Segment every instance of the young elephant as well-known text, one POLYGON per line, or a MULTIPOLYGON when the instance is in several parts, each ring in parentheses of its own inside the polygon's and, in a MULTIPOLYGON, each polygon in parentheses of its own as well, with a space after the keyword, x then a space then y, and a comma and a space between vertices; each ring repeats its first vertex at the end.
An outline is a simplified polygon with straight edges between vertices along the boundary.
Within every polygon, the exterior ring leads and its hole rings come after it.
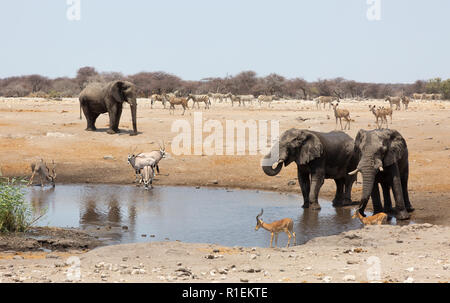
POLYGON ((359 156, 360 160, 356 170, 349 174, 355 176, 357 172, 361 172, 363 177, 363 191, 359 210, 360 214, 364 215, 364 211, 370 197, 372 198, 373 205, 375 214, 383 212, 378 185, 381 184, 383 190, 384 202, 384 213, 395 213, 396 218, 402 220, 410 218, 409 212, 415 211, 409 200, 408 189, 409 163, 408 158, 408 151, 406 141, 399 132, 395 130, 384 129, 370 131, 360 130, 355 140, 355 151, 359 156), (396 204, 395 212, 392 208, 390 193, 390 188, 392 188, 396 204))
POLYGON ((294 161, 297 165, 297 170, 298 178, 304 201, 303 208, 309 208, 311 203, 313 209, 320 209, 318 201, 318 197, 320 189, 325 179, 334 179, 337 187, 335 197, 333 201, 333 206, 342 206, 352 204, 351 197, 351 192, 352 186, 356 178, 347 174, 356 168, 358 161, 354 152, 354 142, 352 138, 343 132, 335 132, 325 133, 296 129, 290 129, 282 134, 278 144, 273 147, 270 154, 266 155, 262 164, 262 168, 265 173, 270 176, 275 176, 280 172, 283 166, 287 166, 294 161), (275 163, 277 168, 272 168, 275 163))

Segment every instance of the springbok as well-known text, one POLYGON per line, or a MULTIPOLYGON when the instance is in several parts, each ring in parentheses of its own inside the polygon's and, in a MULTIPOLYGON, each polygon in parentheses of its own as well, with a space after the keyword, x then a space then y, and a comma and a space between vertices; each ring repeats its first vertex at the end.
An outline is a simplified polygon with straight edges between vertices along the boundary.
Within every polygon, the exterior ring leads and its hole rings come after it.
POLYGON ((271 223, 267 223, 263 222, 260 218, 263 213, 263 209, 261 209, 261 213, 256 216, 257 223, 255 229, 256 232, 261 227, 271 233, 270 247, 273 247, 272 243, 275 234, 275 248, 277 245, 278 233, 285 232, 288 236, 288 240, 287 247, 289 247, 291 239, 291 233, 294 238, 294 244, 296 244, 296 235, 293 229, 293 220, 289 218, 282 219, 271 223))
POLYGON ((44 181, 46 180, 50 182, 53 187, 55 187, 56 171, 56 166, 53 160, 52 161, 52 169, 51 173, 50 170, 46 163, 41 158, 40 160, 36 162, 31 164, 32 175, 27 185, 31 185, 36 174, 38 174, 39 175, 41 187, 45 186, 44 185, 44 181))
POLYGON ((339 101, 336 103, 330 103, 333 108, 336 120, 336 127, 337 129, 338 119, 339 119, 341 127, 341 130, 345 130, 347 127, 348 124, 348 128, 350 131, 350 123, 351 119, 350 118, 350 114, 348 110, 344 109, 337 109, 338 105, 339 105, 339 101), (342 126, 342 119, 343 117, 346 121, 346 124, 344 129, 342 126))
POLYGON ((353 210, 355 211, 352 217, 353 219, 358 218, 359 218, 361 222, 365 225, 376 225, 374 224, 380 225, 383 223, 385 223, 387 219, 387 214, 385 213, 379 213, 372 216, 366 217, 365 217, 362 215, 361 214, 357 208, 353 210))

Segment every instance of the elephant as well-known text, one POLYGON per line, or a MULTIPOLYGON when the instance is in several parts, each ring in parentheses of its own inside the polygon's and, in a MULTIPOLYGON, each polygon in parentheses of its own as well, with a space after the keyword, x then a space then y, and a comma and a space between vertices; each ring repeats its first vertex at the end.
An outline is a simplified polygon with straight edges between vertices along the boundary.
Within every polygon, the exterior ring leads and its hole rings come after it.
POLYGON ((96 131, 95 122, 100 114, 108 112, 109 116, 109 128, 107 132, 109 134, 115 134, 120 132, 119 128, 119 124, 123 106, 123 102, 129 102, 132 116, 133 132, 129 135, 137 135, 136 115, 137 109, 137 103, 136 99, 137 91, 136 87, 133 83, 126 81, 113 81, 105 84, 97 83, 90 84, 82 90, 79 97, 80 107, 80 120, 81 118, 81 111, 82 109, 87 121, 87 131, 96 131))
POLYGON ((414 211, 409 199, 408 192, 408 181, 409 171, 408 150, 406 141, 398 131, 389 129, 379 129, 370 131, 360 130, 355 140, 355 153, 359 154, 358 158, 360 159, 356 170, 349 174, 355 176, 357 172, 361 172, 363 179, 363 188, 359 211, 364 217, 364 210, 371 196, 375 214, 383 211, 381 203, 378 183, 382 186, 384 201, 384 212, 389 213, 394 213, 396 218, 400 220, 405 220, 410 218, 409 213, 414 211), (392 209, 392 205, 390 195, 390 188, 392 188, 396 204, 396 210, 392 209))
POLYGON ((269 176, 274 176, 280 173, 283 166, 287 166, 294 161, 297 165, 297 171, 299 183, 304 201, 303 208, 308 208, 310 207, 314 210, 319 210, 318 196, 325 179, 334 179, 336 184, 336 192, 333 202, 333 206, 338 207, 352 204, 351 197, 351 189, 356 178, 347 174, 356 168, 358 160, 355 156, 354 149, 354 140, 342 131, 336 131, 325 133, 292 128, 282 134, 278 143, 273 146, 270 153, 264 157, 262 164, 262 168, 265 174, 269 176), (276 168, 273 168, 273 164, 277 164, 276 168))

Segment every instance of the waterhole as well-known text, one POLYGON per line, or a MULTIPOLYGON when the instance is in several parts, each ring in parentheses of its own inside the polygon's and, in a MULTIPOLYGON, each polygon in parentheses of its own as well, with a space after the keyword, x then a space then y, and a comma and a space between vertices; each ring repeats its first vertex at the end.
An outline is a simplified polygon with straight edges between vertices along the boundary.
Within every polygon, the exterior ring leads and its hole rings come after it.
MULTIPOLYGON (((46 214, 37 222, 38 226, 72 227, 94 233, 107 244, 114 244, 155 241, 179 241, 195 243, 211 243, 228 246, 250 246, 267 247, 270 242, 270 233, 262 229, 255 231, 256 215, 264 208, 263 221, 269 222, 287 217, 294 219, 294 227, 297 237, 297 244, 302 244, 312 238, 337 234, 349 230, 361 228, 360 220, 351 218, 352 207, 334 208, 329 201, 319 200, 322 210, 316 211, 300 208, 303 203, 300 194, 287 194, 250 190, 233 190, 210 188, 172 187, 157 187, 149 191, 133 186, 105 185, 57 185, 56 188, 32 188, 27 190, 27 197, 37 213, 45 210, 46 214)), ((288 237, 284 234, 279 234, 278 246, 286 245, 288 237)), ((390 224, 395 224, 394 218, 390 224)))

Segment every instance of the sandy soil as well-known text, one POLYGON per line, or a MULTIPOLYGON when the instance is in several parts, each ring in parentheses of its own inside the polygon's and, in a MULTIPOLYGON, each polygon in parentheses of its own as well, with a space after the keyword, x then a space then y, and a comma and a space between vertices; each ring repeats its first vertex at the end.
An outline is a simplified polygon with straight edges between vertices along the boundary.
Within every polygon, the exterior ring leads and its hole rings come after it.
POLYGON ((84 254, 75 252, 31 253, 0 253, 0 282, 171 282, 287 282, 296 283, 307 282, 311 283, 330 282, 448 282, 450 278, 450 227, 434 226, 430 224, 416 224, 407 226, 369 226, 358 230, 346 232, 339 235, 314 239, 303 245, 289 248, 264 248, 222 247, 211 244, 192 244, 176 242, 159 242, 100 247, 84 254))
MULTIPOLYGON (((158 103, 152 110, 148 99, 138 99, 138 129, 142 134, 133 137, 128 135, 131 125, 131 116, 128 108, 124 109, 120 126, 125 131, 118 135, 109 135, 105 132, 108 122, 107 114, 100 116, 97 122, 98 132, 85 132, 86 120, 79 121, 79 107, 77 99, 65 99, 61 101, 16 98, 12 99, 0 99, 0 172, 5 176, 31 176, 30 163, 40 157, 47 160, 54 159, 57 164, 57 183, 100 183, 131 184, 134 180, 134 172, 125 160, 131 148, 137 147, 137 151, 147 151, 158 149, 158 142, 165 141, 167 150, 171 153, 171 141, 179 133, 170 131, 175 119, 186 119, 193 127, 193 112, 202 112, 204 121, 211 119, 219 120, 225 129, 225 120, 264 120, 279 119, 281 132, 292 127, 324 131, 335 130, 335 122, 332 110, 317 110, 313 101, 276 101, 272 107, 254 105, 244 108, 224 103, 214 104, 210 110, 189 110, 183 117, 179 108, 173 116, 158 103)), ((407 141, 410 153, 410 180, 409 184, 411 201, 416 210, 412 217, 415 222, 428 222, 436 224, 449 224, 450 204, 450 139, 448 135, 450 128, 450 102, 429 102, 425 103, 411 103, 408 111, 398 111, 394 113, 392 127, 400 131, 407 141)), ((212 186, 257 189, 301 193, 298 184, 290 185, 296 178, 296 165, 290 165, 274 178, 266 176, 260 168, 261 155, 228 156, 184 155, 177 156, 172 154, 160 164, 161 174, 155 181, 155 186, 167 185, 212 186)), ((383 100, 359 101, 342 101, 340 107, 349 109, 354 120, 348 133, 354 138, 359 129, 375 129, 374 117, 368 108, 368 104, 387 105, 383 100)), ((326 180, 321 192, 322 198, 333 198, 335 188, 333 180, 326 180)), ((352 198, 358 201, 361 191, 361 185, 355 184, 352 198)), ((205 131, 203 138, 208 137, 205 131)))
MULTIPOLYGON (((449 282, 449 227, 426 225, 387 226, 364 228, 335 236, 315 239, 304 245, 287 249, 251 248, 227 248, 209 244, 190 244, 173 242, 136 244, 98 248, 86 253, 86 247, 48 247, 55 252, 31 251, 46 246, 28 242, 31 249, 22 248, 10 239, 11 247, 4 246, 0 255, 0 282, 33 282, 70 281, 80 258, 81 281, 138 282, 192 281, 261 282, 367 282, 372 256, 379 258, 381 269, 380 281, 391 282, 449 282)), ((127 155, 134 146, 139 151, 158 150, 158 142, 164 140, 170 156, 160 164, 161 173, 154 182, 155 186, 174 185, 231 187, 300 193, 294 164, 286 168, 275 178, 267 177, 260 168, 261 155, 241 156, 173 155, 170 143, 177 133, 170 130, 175 119, 185 119, 192 124, 193 109, 182 116, 180 108, 172 116, 158 104, 152 110, 147 99, 139 99, 138 126, 141 134, 134 137, 127 135, 131 125, 130 112, 125 108, 120 126, 124 131, 118 135, 106 135, 107 115, 102 115, 97 122, 98 132, 85 132, 85 119, 80 121, 77 99, 54 101, 38 99, 0 99, 0 176, 30 176, 30 163, 40 157, 56 160, 59 183, 95 183, 132 184, 135 174, 126 161, 127 155)), ((449 134, 450 103, 431 102, 427 103, 412 103, 408 111, 395 111, 392 128, 399 130, 407 140, 410 153, 410 198, 416 210, 411 217, 414 222, 449 225, 450 203, 450 140, 449 134)), ((212 119, 221 121, 225 128, 225 120, 279 120, 281 131, 294 127, 323 131, 335 130, 334 113, 328 109, 316 110, 314 102, 305 101, 278 101, 270 108, 253 105, 244 109, 228 104, 214 104, 211 110, 202 110, 204 120, 212 119)), ((349 134, 354 137, 359 129, 375 129, 374 117, 368 110, 368 104, 385 105, 380 99, 365 102, 343 101, 340 107, 349 109, 354 120, 349 134)), ((326 180, 321 192, 321 198, 332 198, 335 190, 334 181, 326 180)), ((352 198, 358 201, 361 191, 361 184, 355 184, 352 198)), ((62 238, 54 234, 49 238, 64 241, 64 232, 62 238)))

